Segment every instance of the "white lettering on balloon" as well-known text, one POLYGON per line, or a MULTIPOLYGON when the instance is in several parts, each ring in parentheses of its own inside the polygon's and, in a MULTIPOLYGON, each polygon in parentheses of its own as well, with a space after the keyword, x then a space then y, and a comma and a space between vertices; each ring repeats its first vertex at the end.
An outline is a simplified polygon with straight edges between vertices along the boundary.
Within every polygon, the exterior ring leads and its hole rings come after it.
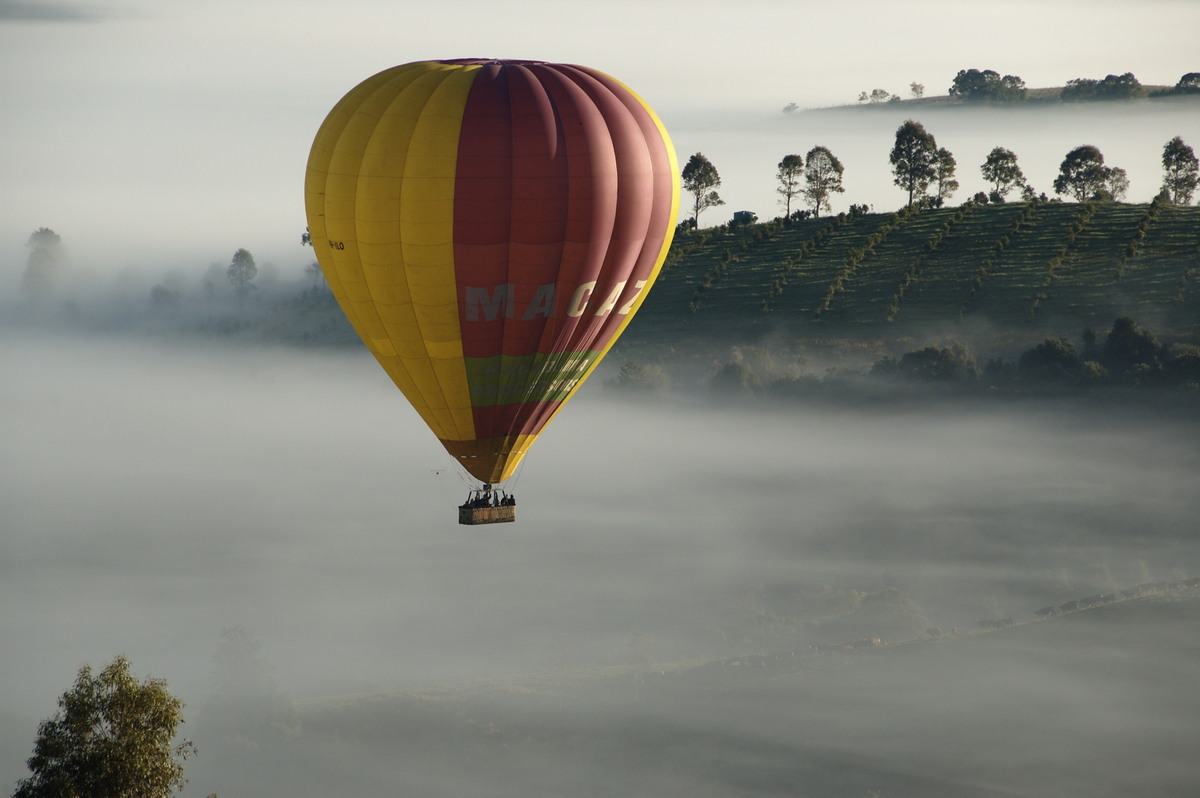
MULTIPOLYGON (((537 286, 527 300, 519 297, 515 284, 507 283, 492 287, 468 286, 464 289, 464 313, 466 322, 489 322, 498 320, 519 318, 524 321, 556 317, 555 298, 557 287, 553 282, 537 286)), ((618 315, 629 315, 646 285, 645 279, 634 282, 632 291, 626 291, 627 281, 621 281, 611 287, 601 301, 596 291, 597 281, 584 282, 575 288, 565 308, 566 317, 575 318, 588 314, 599 317, 614 312, 618 315)))

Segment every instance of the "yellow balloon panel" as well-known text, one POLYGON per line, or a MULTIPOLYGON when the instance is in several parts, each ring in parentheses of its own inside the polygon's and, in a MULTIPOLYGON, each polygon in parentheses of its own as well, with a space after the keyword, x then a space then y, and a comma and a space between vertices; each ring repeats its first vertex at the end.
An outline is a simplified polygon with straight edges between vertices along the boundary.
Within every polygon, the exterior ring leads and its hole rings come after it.
POLYGON ((416 64, 390 71, 390 79, 374 79, 353 90, 338 106, 317 135, 305 199, 310 210, 310 233, 324 270, 333 274, 331 289, 369 349, 439 438, 469 440, 475 437, 457 322, 453 260, 452 214, 454 166, 462 107, 471 83, 471 70, 453 69, 438 64, 416 64))

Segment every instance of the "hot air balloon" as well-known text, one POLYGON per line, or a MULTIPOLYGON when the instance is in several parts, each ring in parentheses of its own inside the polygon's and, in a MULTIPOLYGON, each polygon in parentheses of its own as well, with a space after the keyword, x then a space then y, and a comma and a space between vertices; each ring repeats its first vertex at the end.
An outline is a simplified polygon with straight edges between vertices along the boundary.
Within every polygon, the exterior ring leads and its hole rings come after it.
POLYGON ((483 485, 466 505, 487 504, 488 513, 459 508, 463 523, 513 519, 512 503, 500 503, 492 486, 510 477, 536 438, 600 362, 642 303, 667 254, 679 207, 678 163, 662 122, 642 99, 615 78, 583 66, 517 60, 461 59, 410 63, 388 69, 360 83, 335 105, 316 135, 308 161, 305 185, 306 212, 312 243, 331 290, 363 342, 455 460, 483 485))

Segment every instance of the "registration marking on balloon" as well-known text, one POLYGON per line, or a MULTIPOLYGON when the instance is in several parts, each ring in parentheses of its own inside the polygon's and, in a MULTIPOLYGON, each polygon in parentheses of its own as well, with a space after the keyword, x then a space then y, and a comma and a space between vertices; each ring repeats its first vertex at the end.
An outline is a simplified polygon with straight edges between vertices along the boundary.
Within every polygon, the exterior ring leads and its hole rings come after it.
MULTIPOLYGON (((510 283, 493 287, 466 286, 464 292, 464 318, 466 322, 494 321, 499 318, 529 320, 554 317, 556 310, 554 299, 557 286, 553 283, 537 286, 531 296, 523 301, 518 301, 516 285, 510 283)), ((647 281, 639 279, 631 292, 624 292, 627 281, 619 282, 593 311, 594 315, 601 316, 613 311, 623 316, 631 312, 647 281)), ((578 317, 588 311, 595 294, 596 280, 577 286, 570 294, 565 313, 569 317, 578 317)))

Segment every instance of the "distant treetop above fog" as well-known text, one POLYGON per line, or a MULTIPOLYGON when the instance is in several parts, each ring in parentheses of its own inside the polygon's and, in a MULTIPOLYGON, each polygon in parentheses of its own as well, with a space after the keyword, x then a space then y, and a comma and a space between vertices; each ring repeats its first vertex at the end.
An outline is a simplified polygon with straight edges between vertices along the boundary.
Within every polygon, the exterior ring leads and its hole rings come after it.
POLYGON ((1001 76, 993 70, 968 69, 959 71, 948 91, 949 96, 968 102, 1013 102, 1024 101, 1026 94, 1026 87, 1023 79, 1014 75, 1001 76))
MULTIPOLYGON (((961 104, 1012 104, 1024 102, 1079 102, 1152 98, 1181 95, 1200 94, 1200 72, 1186 73, 1173 85, 1144 86, 1133 73, 1109 74, 1102 78, 1078 77, 1067 80, 1063 86, 1029 89, 1021 77, 1014 75, 1002 75, 991 69, 968 68, 959 70, 943 97, 926 97, 924 84, 910 83, 911 101, 961 104)), ((860 105, 877 105, 903 102, 901 96, 885 88, 860 92, 857 100, 860 105)), ((795 103, 784 110, 795 111, 795 103)))

